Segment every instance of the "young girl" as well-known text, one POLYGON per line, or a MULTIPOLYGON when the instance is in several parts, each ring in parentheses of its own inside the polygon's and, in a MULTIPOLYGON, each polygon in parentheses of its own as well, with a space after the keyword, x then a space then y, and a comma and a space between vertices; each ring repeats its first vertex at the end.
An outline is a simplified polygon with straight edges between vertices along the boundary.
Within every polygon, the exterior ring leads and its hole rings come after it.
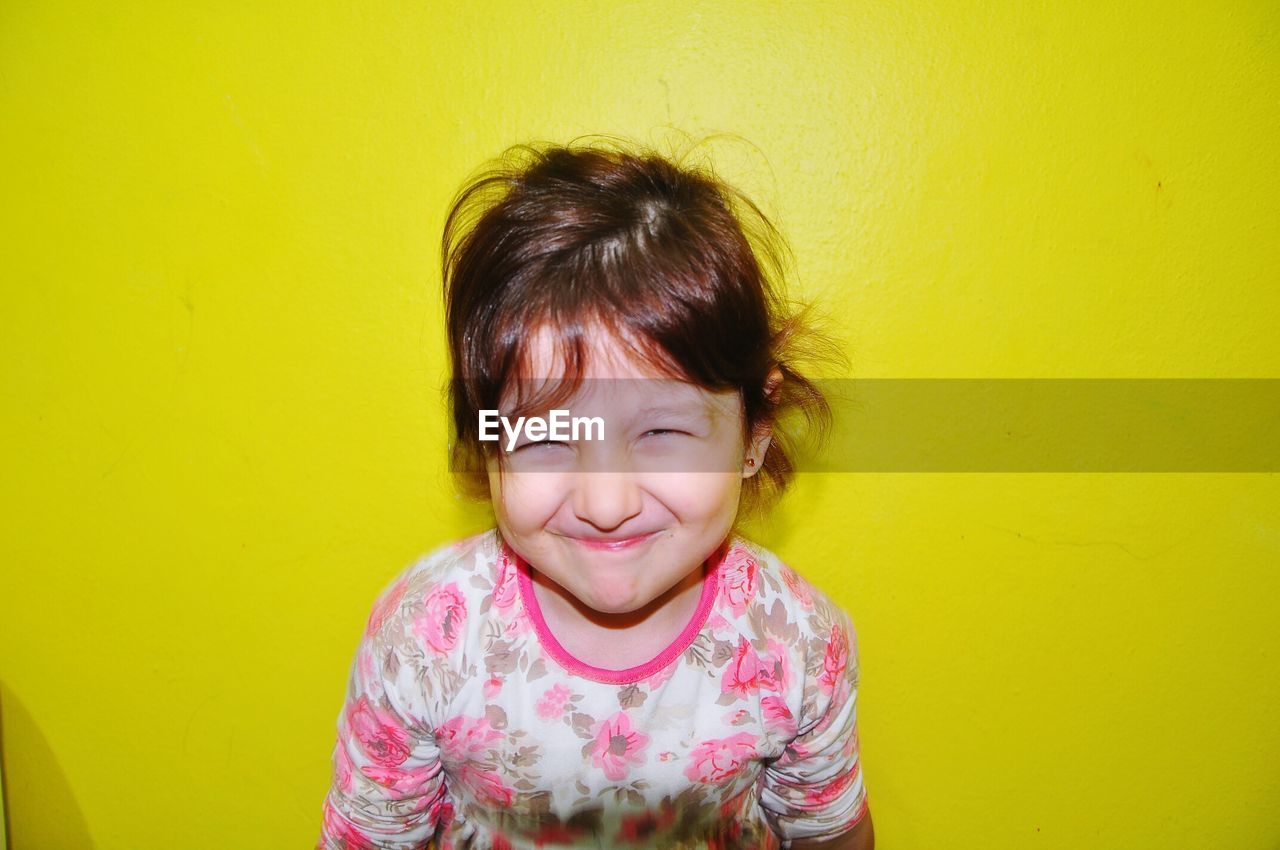
POLYGON ((497 527, 423 555, 388 585, 376 602, 356 654, 338 728, 333 784, 324 802, 320 848, 872 848, 873 838, 855 726, 858 671, 855 634, 849 616, 774 554, 734 533, 743 506, 780 492, 793 471, 781 419, 795 409, 821 425, 829 412, 818 388, 796 370, 792 349, 803 326, 775 290, 782 240, 756 206, 714 176, 655 153, 599 144, 513 148, 500 167, 466 186, 452 207, 444 232, 444 271, 452 368, 453 460, 458 479, 491 502, 497 527))

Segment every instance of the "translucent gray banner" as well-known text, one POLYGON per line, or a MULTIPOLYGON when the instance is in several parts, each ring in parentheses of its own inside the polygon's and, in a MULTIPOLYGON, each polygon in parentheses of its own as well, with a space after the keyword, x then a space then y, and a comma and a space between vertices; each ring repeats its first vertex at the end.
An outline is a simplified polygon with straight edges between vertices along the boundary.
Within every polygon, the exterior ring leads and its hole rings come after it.
MULTIPOLYGON (((802 415, 788 414, 779 426, 796 472, 1272 472, 1280 470, 1280 379, 848 379, 816 382, 832 409, 831 429, 819 448, 802 415)), ((624 471, 687 472, 740 470, 743 456, 735 395, 711 396, 674 380, 588 380, 547 406, 549 383, 523 384, 525 405, 511 397, 511 409, 490 413, 484 430, 500 439, 488 444, 517 471, 624 471), (547 416, 554 407, 562 409, 561 419, 583 417, 579 432, 535 433, 517 438, 496 423, 494 415, 547 416), (586 426, 587 417, 603 423, 604 440, 586 426)))
POLYGON ((835 412, 834 430, 826 453, 803 458, 801 469, 812 471, 927 472, 1272 472, 1280 470, 1280 379, 882 379, 832 382, 823 385, 835 412))

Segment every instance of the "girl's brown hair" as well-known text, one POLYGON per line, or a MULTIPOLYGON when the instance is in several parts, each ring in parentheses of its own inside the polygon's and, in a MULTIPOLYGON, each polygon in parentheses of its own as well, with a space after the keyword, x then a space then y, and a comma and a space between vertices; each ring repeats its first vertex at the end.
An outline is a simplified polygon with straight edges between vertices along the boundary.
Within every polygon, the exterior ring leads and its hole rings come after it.
POLYGON ((532 328, 545 324, 554 330, 565 362, 559 397, 571 395, 581 379, 586 358, 586 332, 593 324, 607 329, 656 370, 711 390, 738 390, 744 407, 744 438, 769 425, 774 434, 758 474, 744 482, 744 504, 780 495, 794 472, 794 437, 778 426, 789 412, 801 412, 812 434, 822 437, 830 423, 830 407, 819 387, 797 370, 798 355, 841 358, 831 342, 808 325, 805 309, 793 309, 782 292, 788 248, 776 228, 751 200, 710 171, 619 139, 587 143, 515 145, 462 187, 451 205, 443 231, 442 258, 451 367, 452 467, 464 492, 477 497, 489 497, 486 463, 493 444, 479 441, 478 411, 496 408, 524 360, 532 328), (774 395, 766 394, 766 379, 775 367, 784 376, 774 395))

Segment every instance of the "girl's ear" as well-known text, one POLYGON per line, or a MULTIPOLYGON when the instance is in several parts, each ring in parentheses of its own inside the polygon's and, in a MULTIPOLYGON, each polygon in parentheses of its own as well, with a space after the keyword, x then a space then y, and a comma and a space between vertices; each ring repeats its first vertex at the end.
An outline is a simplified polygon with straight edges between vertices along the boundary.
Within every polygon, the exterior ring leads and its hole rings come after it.
MULTIPOLYGON (((762 467, 764 458, 772 437, 772 422, 764 421, 756 428, 747 449, 743 464, 742 478, 750 478, 762 467)), ((765 386, 765 394, 772 401, 776 400, 776 396, 783 378, 782 372, 776 366, 770 372, 766 379, 765 386)))

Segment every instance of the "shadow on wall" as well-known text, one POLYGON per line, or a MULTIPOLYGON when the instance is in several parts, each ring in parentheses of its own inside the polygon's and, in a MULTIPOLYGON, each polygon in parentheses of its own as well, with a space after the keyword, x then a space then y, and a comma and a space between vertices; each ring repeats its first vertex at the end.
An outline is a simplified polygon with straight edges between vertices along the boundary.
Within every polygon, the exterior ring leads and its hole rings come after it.
POLYGON ((3 780, 3 836, 0 840, 0 848, 39 847, 54 847, 78 850, 91 850, 92 844, 86 823, 56 758, 36 723, 7 685, 0 681, 0 776, 3 780), (16 787, 24 789, 21 800, 39 800, 39 811, 12 803, 16 787))

